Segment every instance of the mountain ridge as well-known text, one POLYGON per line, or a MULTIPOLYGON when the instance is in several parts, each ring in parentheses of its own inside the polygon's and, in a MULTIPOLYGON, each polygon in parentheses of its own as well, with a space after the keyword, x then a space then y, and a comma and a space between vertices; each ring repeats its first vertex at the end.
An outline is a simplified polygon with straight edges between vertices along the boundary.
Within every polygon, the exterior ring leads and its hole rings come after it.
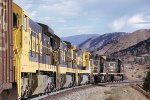
POLYGON ((138 43, 149 38, 150 38, 150 29, 140 29, 142 30, 137 30, 131 33, 120 32, 116 32, 107 34, 101 35, 97 37, 85 40, 84 42, 79 45, 79 47, 85 49, 89 51, 93 51, 98 54, 111 54, 111 53, 119 51, 125 49, 138 43))
POLYGON ((99 35, 100 34, 83 34, 79 35, 75 35, 66 37, 61 37, 62 40, 70 42, 75 45, 77 46, 83 42, 88 39, 99 35))
POLYGON ((85 49, 90 51, 94 51, 94 50, 99 48, 109 43, 117 38, 119 38, 121 36, 127 34, 124 32, 115 32, 111 33, 107 33, 102 35, 100 35, 96 37, 85 40, 84 42, 79 45, 80 48, 85 49))

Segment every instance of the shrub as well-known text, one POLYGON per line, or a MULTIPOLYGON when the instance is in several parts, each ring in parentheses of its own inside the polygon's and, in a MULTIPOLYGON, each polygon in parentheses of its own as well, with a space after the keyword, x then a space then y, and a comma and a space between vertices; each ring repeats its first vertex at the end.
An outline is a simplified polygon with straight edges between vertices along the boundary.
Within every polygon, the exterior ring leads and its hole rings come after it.
POLYGON ((150 91, 150 70, 147 74, 146 78, 144 80, 143 89, 147 91, 150 91))

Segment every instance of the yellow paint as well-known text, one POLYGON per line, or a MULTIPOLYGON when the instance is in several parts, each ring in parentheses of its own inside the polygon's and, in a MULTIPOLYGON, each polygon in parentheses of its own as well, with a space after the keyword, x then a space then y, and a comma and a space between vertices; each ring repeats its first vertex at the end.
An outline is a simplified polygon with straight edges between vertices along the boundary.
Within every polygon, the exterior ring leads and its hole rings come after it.
POLYGON ((90 56, 89 55, 90 53, 86 51, 83 51, 83 66, 88 67, 90 66, 90 56))
POLYGON ((13 13, 19 14, 18 15, 18 21, 19 23, 17 27, 15 28, 13 28, 13 41, 14 45, 13 43, 14 47, 13 49, 14 53, 14 63, 13 61, 15 68, 15 81, 17 82, 18 90, 18 94, 20 98, 21 96, 21 63, 22 63, 20 59, 22 58, 22 14, 23 12, 21 8, 15 4, 13 4, 13 13))
POLYGON ((75 73, 76 71, 76 69, 64 67, 59 66, 60 70, 60 74, 66 74, 67 72, 70 73, 75 73))
POLYGON ((93 73, 93 75, 98 75, 98 73, 93 73))
POLYGON ((82 70, 78 69, 78 73, 89 73, 90 75, 91 71, 89 70, 82 70))

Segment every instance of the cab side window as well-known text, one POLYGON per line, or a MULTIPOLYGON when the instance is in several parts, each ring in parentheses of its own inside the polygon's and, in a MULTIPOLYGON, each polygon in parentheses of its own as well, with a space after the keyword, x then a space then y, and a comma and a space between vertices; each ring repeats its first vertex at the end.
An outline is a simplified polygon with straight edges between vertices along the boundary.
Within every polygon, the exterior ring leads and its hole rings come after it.
POLYGON ((19 24, 19 19, 18 14, 14 12, 13 15, 13 28, 17 28, 19 24))
POLYGON ((27 16, 25 14, 23 17, 23 27, 26 32, 27 30, 27 16))

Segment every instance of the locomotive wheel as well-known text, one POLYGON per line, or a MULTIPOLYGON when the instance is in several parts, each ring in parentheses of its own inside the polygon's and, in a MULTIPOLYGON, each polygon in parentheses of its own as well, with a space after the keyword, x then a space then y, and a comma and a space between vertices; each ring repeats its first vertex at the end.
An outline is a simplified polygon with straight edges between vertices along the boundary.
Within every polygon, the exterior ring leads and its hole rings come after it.
POLYGON ((63 82, 60 82, 60 87, 62 90, 63 86, 63 82))
POLYGON ((26 85, 26 91, 25 89, 23 97, 27 97, 28 95, 28 87, 26 85))
POLYGON ((49 83, 47 87, 47 92, 51 92, 51 85, 49 83))
POLYGON ((46 92, 49 92, 49 87, 47 86, 44 91, 44 92, 48 93, 46 92))

